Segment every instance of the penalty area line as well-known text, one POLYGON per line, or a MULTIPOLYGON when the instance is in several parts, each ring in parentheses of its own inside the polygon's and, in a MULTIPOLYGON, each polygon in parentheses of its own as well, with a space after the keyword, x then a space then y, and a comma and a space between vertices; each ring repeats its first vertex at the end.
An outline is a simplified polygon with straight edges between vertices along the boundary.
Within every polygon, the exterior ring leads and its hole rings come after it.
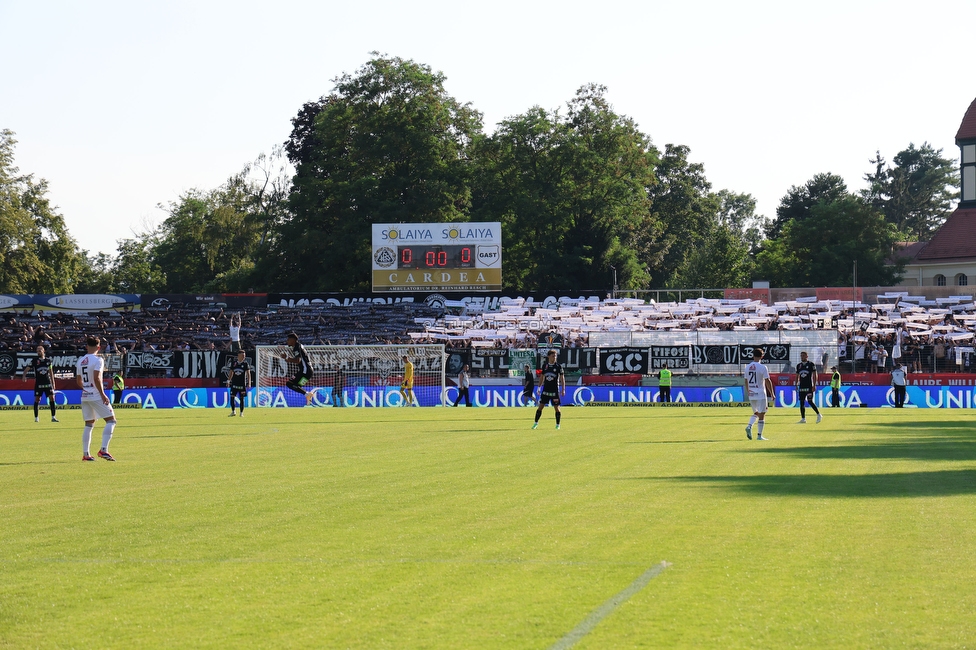
POLYGON ((646 571, 623 590, 608 600, 600 607, 587 616, 581 623, 550 647, 550 650, 565 650, 572 647, 591 631, 604 619, 614 612, 620 606, 641 590, 654 578, 662 573, 670 564, 663 560, 661 563, 653 566, 646 571))

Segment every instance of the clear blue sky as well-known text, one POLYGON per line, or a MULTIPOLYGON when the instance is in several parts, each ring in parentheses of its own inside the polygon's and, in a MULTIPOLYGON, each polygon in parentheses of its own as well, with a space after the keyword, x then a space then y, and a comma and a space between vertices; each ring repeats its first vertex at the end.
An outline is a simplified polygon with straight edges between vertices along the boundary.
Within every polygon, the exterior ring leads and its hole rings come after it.
POLYGON ((329 93, 336 75, 357 70, 376 51, 422 62, 446 74, 448 92, 484 113, 485 129, 534 105, 559 108, 587 81, 604 84, 616 111, 633 117, 660 148, 671 142, 690 146, 692 160, 703 163, 713 188, 753 194, 762 213, 771 216, 787 189, 827 170, 840 175, 856 190, 877 149, 889 160, 910 143, 928 141, 956 160, 955 132, 976 91, 972 68, 976 5, 972 0, 920 2, 850 0, 813 3, 703 0, 695 2, 450 2, 172 1, 164 3, 0 0, 0 50, 5 72, 0 88, 0 127, 16 131, 18 167, 50 182, 50 194, 83 249, 113 253, 116 241, 166 217, 155 205, 172 201, 189 188, 212 189, 259 154, 288 138, 291 120, 304 102, 329 93))

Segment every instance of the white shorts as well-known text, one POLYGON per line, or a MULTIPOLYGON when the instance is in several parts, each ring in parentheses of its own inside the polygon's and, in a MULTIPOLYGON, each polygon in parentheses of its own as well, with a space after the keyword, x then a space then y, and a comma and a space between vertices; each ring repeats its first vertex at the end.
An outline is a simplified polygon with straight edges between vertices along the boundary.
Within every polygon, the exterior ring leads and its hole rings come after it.
POLYGON ((107 418, 114 417, 114 410, 111 404, 103 404, 101 400, 95 401, 82 400, 81 405, 82 413, 84 421, 89 421, 107 418))
POLYGON ((764 394, 760 396, 750 395, 750 401, 754 413, 765 413, 768 408, 768 397, 764 394))

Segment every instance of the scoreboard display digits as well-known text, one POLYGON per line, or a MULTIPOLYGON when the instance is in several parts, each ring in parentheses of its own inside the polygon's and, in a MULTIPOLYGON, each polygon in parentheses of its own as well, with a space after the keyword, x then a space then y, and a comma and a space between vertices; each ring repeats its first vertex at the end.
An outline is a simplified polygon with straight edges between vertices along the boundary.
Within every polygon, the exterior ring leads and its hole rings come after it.
POLYGON ((475 255, 472 247, 464 245, 436 245, 434 246, 398 246, 398 269, 419 269, 423 270, 438 269, 463 269, 475 267, 475 255))
POLYGON ((418 293, 467 292, 502 291, 502 234, 500 222, 446 222, 442 223, 428 223, 372 224, 371 283, 374 292, 398 293, 403 292, 418 293))

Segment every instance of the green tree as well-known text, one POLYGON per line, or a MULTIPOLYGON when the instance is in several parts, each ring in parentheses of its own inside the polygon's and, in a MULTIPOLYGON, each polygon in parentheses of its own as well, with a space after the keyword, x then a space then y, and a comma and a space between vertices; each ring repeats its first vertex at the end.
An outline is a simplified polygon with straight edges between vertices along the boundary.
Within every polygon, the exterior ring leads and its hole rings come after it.
POLYGON ((32 175, 21 175, 14 163, 14 150, 16 143, 13 131, 3 129, 0 133, 0 293, 63 293, 72 291, 75 283, 86 267, 85 258, 68 232, 63 217, 51 206, 47 196, 48 186, 46 181, 34 179, 32 175))
POLYGON ((806 218, 789 222, 784 227, 780 238, 769 241, 757 257, 760 276, 779 286, 850 286, 853 280, 853 263, 857 261, 858 283, 863 286, 888 286, 896 283, 904 269, 904 265, 889 266, 886 262, 899 235, 894 226, 887 222, 881 213, 862 198, 847 194, 832 201, 825 201, 815 204, 806 218))
POLYGON ((693 259, 701 256, 707 247, 707 241, 717 224, 719 201, 706 178, 703 164, 688 161, 690 150, 686 145, 667 144, 655 171, 656 183, 648 188, 654 216, 663 225, 663 232, 646 239, 643 249, 644 259, 651 271, 654 288, 668 288, 688 286, 687 282, 697 282, 687 275, 693 259))
POLYGON ((716 288, 748 286, 754 266, 753 254, 757 252, 762 241, 764 219, 755 215, 756 201, 750 194, 739 194, 723 189, 714 195, 718 208, 714 220, 705 223, 699 247, 693 250, 689 256, 680 279, 682 287, 716 288))
POLYGON ((83 262, 80 266, 73 291, 77 293, 112 293, 116 291, 112 271, 113 260, 110 255, 103 253, 92 255, 83 250, 83 262))
POLYGON ((165 276, 165 290, 178 292, 199 291, 243 290, 251 278, 254 266, 253 258, 259 244, 265 217, 255 210, 255 195, 245 169, 212 191, 190 190, 164 209, 170 214, 152 236, 151 261, 146 268, 137 244, 129 245, 122 251, 131 257, 121 258, 137 276, 127 279, 145 281, 154 284, 165 276))
POLYGON ((776 212, 776 218, 769 225, 767 236, 771 239, 777 239, 781 234, 786 224, 796 221, 803 221, 811 216, 813 207, 819 203, 830 203, 847 195, 848 191, 845 181, 839 176, 829 173, 819 173, 802 186, 792 186, 781 200, 776 212))
POLYGON ((354 75, 346 74, 336 79, 333 94, 304 106, 293 121, 294 128, 285 149, 296 170, 288 200, 289 214, 276 229, 259 273, 274 288, 332 290, 369 288, 371 224, 464 221, 470 204, 468 149, 472 139, 481 132, 481 115, 468 105, 459 103, 444 90, 445 76, 413 61, 376 55, 354 75))
POLYGON ((932 235, 950 214, 959 184, 957 162, 943 157, 941 149, 936 150, 926 142, 918 148, 912 143, 893 158, 894 166, 887 166, 879 151, 871 162, 875 165, 875 172, 864 175, 869 187, 860 194, 884 214, 886 219, 910 240, 924 240, 932 235))
POLYGON ((153 243, 151 234, 145 234, 136 238, 119 240, 116 255, 112 264, 111 271, 115 290, 124 293, 157 293, 166 290, 166 275, 152 260, 152 249, 153 243))
POLYGON ((472 216, 478 220, 500 220, 503 224, 505 255, 505 285, 514 290, 565 289, 609 289, 616 269, 619 286, 630 288, 646 287, 649 277, 635 245, 643 232, 654 229, 646 190, 654 181, 653 171, 658 153, 630 118, 616 114, 605 98, 605 87, 587 84, 568 102, 566 116, 535 107, 522 115, 503 121, 492 136, 479 139, 474 147, 476 167, 472 216))

